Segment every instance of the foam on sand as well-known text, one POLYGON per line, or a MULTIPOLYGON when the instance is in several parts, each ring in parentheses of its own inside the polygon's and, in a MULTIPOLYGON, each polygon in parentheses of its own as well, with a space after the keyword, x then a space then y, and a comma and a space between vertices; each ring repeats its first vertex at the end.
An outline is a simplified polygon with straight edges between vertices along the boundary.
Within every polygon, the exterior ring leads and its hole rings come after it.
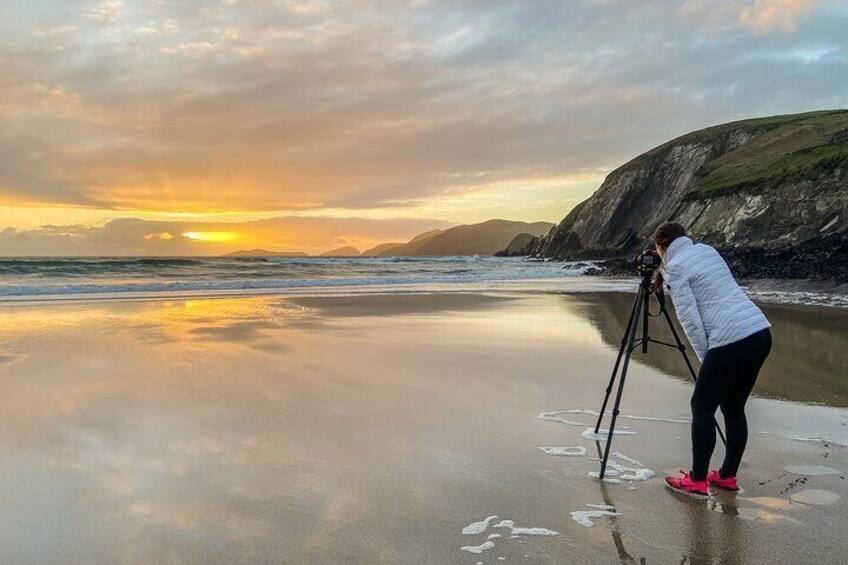
MULTIPOLYGON (((511 539, 517 539, 520 544, 524 536, 531 536, 544 537, 559 536, 560 533, 546 528, 536 527, 518 527, 513 520, 502 520, 492 527, 497 528, 509 529, 511 539)), ((495 548, 495 541, 503 538, 503 534, 499 533, 490 533, 485 541, 479 545, 469 545, 461 547, 460 550, 475 554, 480 554, 491 549, 495 548)), ((483 533, 488 529, 491 521, 497 518, 497 516, 491 516, 483 520, 470 524, 463 529, 462 533, 466 535, 471 535, 483 533)))
MULTIPOLYGON (((610 430, 601 428, 596 434, 593 427, 587 427, 582 434, 582 438, 590 440, 598 441, 607 440, 610 430)), ((629 436, 630 435, 637 435, 637 432, 627 429, 617 429, 614 430, 613 435, 629 436)))
POLYGON ((615 507, 607 505, 597 504, 587 504, 586 506, 593 508, 593 510, 585 510, 573 511, 570 513, 574 521, 585 527, 593 527, 595 524, 593 520, 595 520, 606 516, 615 517, 622 515, 615 511, 615 507))
POLYGON ((482 544, 478 546, 464 546, 459 549, 465 551, 476 554, 480 554, 495 547, 494 541, 487 541, 482 544))
POLYGON ((613 456, 621 460, 625 461, 643 468, 646 466, 638 461, 620 452, 613 452, 613 456))
POLYGON ((582 456, 586 455, 587 451, 586 447, 582 446, 575 446, 571 447, 539 447, 538 449, 548 455, 572 457, 582 456))
POLYGON ((560 533, 546 528, 534 527, 521 527, 515 526, 515 522, 512 520, 502 520, 501 522, 492 527, 497 528, 506 528, 511 530, 511 537, 526 536, 555 536, 560 535, 560 533))
POLYGON ((656 476, 652 470, 645 468, 640 469, 627 469, 627 472, 622 472, 619 476, 622 480, 634 482, 650 480, 656 476))
MULTIPOLYGON (((618 473, 613 470, 607 469, 604 477, 603 482, 609 484, 621 484, 621 480, 613 477, 618 473)), ((592 478, 599 479, 600 477, 600 471, 592 471, 587 473, 587 477, 588 476, 592 478)))
POLYGON ((536 527, 513 527, 511 532, 515 535, 522 536, 556 536, 560 535, 559 532, 554 531, 546 528, 536 527))
POLYGON ((538 419, 543 420, 556 422, 561 423, 568 425, 580 427, 585 426, 585 423, 581 422, 578 422, 566 419, 559 416, 562 412, 541 412, 537 417, 538 419))
POLYGON ((463 528, 462 533, 464 535, 474 535, 479 534, 485 532, 489 525, 491 521, 497 519, 497 516, 490 516, 485 519, 481 521, 475 522, 463 528))
MULTIPOLYGON (((603 482, 610 484, 619 484, 623 481, 627 482, 632 486, 634 482, 647 481, 657 476, 652 470, 647 468, 641 463, 634 459, 619 452, 614 452, 613 457, 639 466, 637 467, 629 467, 616 462, 611 458, 608 462, 603 482)), ((600 471, 591 471, 586 475, 596 479, 600 477, 600 471)))
MULTIPOLYGON (((543 412, 538 415, 538 419, 552 421, 574 426, 585 426, 585 423, 577 422, 566 418, 562 416, 567 414, 576 415, 587 415, 597 417, 601 414, 598 411, 586 409, 572 409, 556 411, 543 412)), ((619 414, 617 418, 630 420, 660 422, 680 424, 688 424, 692 421, 687 418, 672 418, 645 416, 626 414, 619 414)), ((604 416, 611 416, 611 412, 607 411, 604 416)))

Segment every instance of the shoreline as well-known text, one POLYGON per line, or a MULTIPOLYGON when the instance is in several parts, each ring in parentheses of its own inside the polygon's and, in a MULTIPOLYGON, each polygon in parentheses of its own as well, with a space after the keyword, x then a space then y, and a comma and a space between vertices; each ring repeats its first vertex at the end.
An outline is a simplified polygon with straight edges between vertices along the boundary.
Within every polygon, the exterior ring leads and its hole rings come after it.
MULTIPOLYGON (((513 294, 522 295, 545 294, 632 293, 637 287, 639 278, 608 274, 591 274, 583 276, 567 276, 562 278, 480 281, 468 283, 424 283, 357 285, 322 285, 280 288, 254 288, 234 289, 120 292, 98 293, 44 293, 28 295, 0 295, 0 307, 71 303, 131 301, 248 298, 253 297, 305 297, 379 295, 456 294, 513 294)), ((823 281, 780 279, 740 280, 741 285, 754 301, 769 304, 795 305, 801 307, 848 308, 848 284, 829 284, 823 281)))

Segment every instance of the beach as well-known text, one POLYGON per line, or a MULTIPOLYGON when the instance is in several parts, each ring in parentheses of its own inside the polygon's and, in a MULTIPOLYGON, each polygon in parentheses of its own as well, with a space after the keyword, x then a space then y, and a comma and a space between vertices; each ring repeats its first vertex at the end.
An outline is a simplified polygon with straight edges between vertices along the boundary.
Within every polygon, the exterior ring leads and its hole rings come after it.
MULTIPOLYGON (((848 309, 831 307, 762 304, 774 327, 775 345, 749 404, 750 442, 740 475, 743 493, 718 493, 706 501, 677 495, 664 488, 661 478, 689 465, 688 402, 692 387, 678 352, 657 347, 633 357, 613 447, 619 482, 604 484, 588 475, 598 469, 598 443, 583 436, 597 416, 633 296, 623 292, 506 291, 387 292, 219 297, 158 297, 5 303, 0 323, 0 427, 2 508, 0 512, 0 562, 7 563, 675 563, 844 563, 848 550, 845 538, 848 459, 848 309)), ((652 323, 658 337, 666 335, 657 317, 652 323)))

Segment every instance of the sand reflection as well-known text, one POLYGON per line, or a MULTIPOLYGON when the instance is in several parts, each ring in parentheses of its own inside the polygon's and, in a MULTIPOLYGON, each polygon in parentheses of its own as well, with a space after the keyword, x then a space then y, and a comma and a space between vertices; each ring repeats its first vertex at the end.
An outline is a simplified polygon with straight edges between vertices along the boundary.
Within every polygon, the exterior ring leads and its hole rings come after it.
MULTIPOLYGON (((604 309, 594 297, 500 297, 474 295, 440 297, 303 300, 256 298, 88 303, 8 307, 0 318, 0 493, 0 561, 49 563, 176 562, 213 563, 463 563, 461 527, 476 518, 497 513, 564 532, 541 546, 499 544, 508 560, 548 563, 654 560, 670 546, 683 555, 687 541, 685 535, 634 520, 636 506, 657 503, 650 484, 633 491, 611 490, 608 499, 622 507, 623 519, 612 522, 612 537, 600 530, 578 531, 566 512, 599 501, 595 484, 587 482, 587 457, 546 457, 537 446, 580 442, 580 429, 538 421, 538 413, 563 408, 596 408, 612 359, 607 341, 621 331, 617 321, 629 297, 619 297, 604 309), (659 550, 640 541, 665 536, 659 550)), ((636 366, 639 385, 628 390, 627 411, 666 417, 686 409, 687 388, 645 366, 636 366)), ((622 441, 629 454, 653 458, 658 468, 675 463, 669 443, 683 423, 633 420, 640 433, 622 441)), ((811 443, 798 442, 800 451, 816 449, 811 443)))
MULTIPOLYGON (((848 341, 848 309, 764 304, 762 308, 773 324, 774 347, 755 388, 755 395, 797 401, 822 403, 831 406, 844 407, 848 406, 848 341)), ((597 330, 607 344, 617 347, 625 330, 633 299, 631 295, 617 293, 570 295, 566 300, 570 310, 589 321, 597 330)), ((653 346, 647 355, 636 354, 635 358, 670 375, 686 380, 690 378, 680 355, 675 349, 653 346)), ((651 336, 669 342, 674 342, 663 318, 651 318, 651 336)), ((652 312, 657 308, 652 302, 652 312)), ((683 336, 680 326, 677 331, 683 336)))

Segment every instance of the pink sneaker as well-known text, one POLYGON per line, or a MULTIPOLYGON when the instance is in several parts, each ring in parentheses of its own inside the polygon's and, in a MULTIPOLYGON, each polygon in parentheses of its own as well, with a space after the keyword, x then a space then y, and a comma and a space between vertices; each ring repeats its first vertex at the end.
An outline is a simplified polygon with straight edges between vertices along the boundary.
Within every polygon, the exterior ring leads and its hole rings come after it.
POLYGON ((667 477, 665 479, 667 486, 677 491, 700 497, 708 497, 708 481, 693 481, 690 477, 690 473, 681 470, 680 472, 684 477, 667 477))
POLYGON ((735 477, 722 478, 718 470, 711 470, 707 477, 707 482, 719 488, 731 491, 738 491, 739 489, 737 478, 735 477))

